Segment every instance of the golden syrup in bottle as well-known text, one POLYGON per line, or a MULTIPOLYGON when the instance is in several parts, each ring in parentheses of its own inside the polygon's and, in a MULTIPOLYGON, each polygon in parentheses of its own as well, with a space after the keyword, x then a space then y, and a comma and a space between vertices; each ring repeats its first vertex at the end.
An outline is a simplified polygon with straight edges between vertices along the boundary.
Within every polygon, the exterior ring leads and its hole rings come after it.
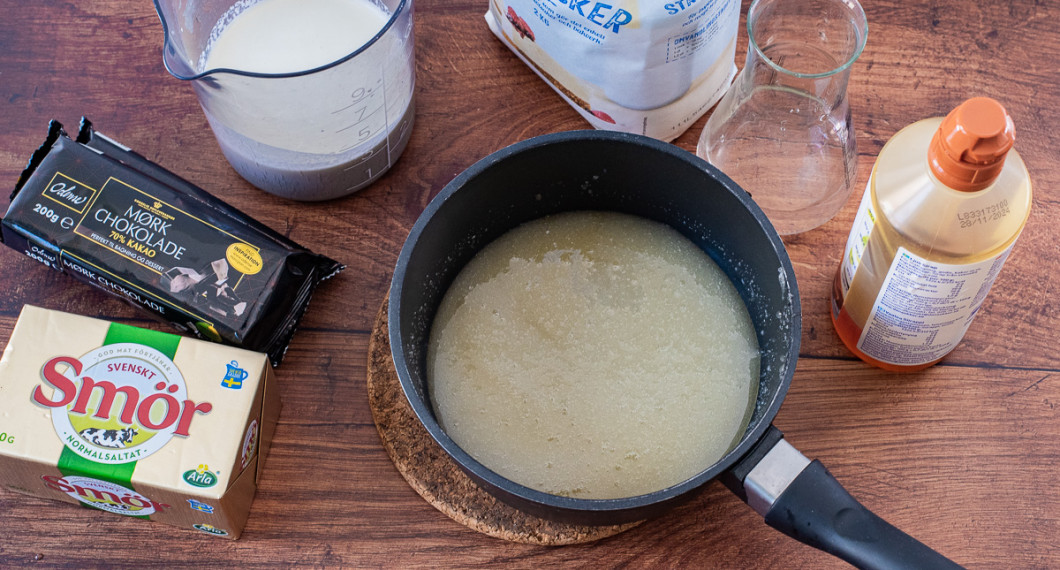
POLYGON ((932 366, 953 350, 963 337, 1028 219, 1031 202, 1031 185, 1027 169, 1014 149, 1014 124, 1003 107, 991 98, 979 97, 964 102, 946 117, 921 120, 896 133, 880 152, 853 225, 832 287, 831 316, 840 338, 853 353, 870 364, 892 371, 914 371, 932 366))

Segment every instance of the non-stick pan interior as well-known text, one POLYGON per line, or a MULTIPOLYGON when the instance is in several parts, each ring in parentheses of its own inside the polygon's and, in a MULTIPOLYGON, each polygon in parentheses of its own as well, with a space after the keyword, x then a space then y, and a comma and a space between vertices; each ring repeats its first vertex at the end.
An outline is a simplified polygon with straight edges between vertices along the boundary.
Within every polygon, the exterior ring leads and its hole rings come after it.
POLYGON ((458 463, 490 491, 513 504, 540 515, 584 522, 612 522, 641 518, 662 505, 713 478, 743 455, 766 429, 780 406, 795 367, 801 331, 801 313, 793 270, 779 236, 745 192, 710 165, 678 147, 636 135, 598 131, 575 131, 529 139, 490 155, 457 177, 433 200, 413 228, 399 258, 390 295, 390 340, 399 377, 412 407, 429 432, 458 463), (426 376, 426 347, 434 314, 450 282, 475 253, 498 236, 524 222, 566 210, 612 210, 641 216, 671 225, 705 250, 727 273, 745 300, 754 323, 762 351, 761 378, 757 406, 743 440, 720 462, 689 481, 656 493, 627 499, 605 500, 574 499, 544 494, 515 484, 486 469, 459 448, 440 428, 431 409, 426 376))

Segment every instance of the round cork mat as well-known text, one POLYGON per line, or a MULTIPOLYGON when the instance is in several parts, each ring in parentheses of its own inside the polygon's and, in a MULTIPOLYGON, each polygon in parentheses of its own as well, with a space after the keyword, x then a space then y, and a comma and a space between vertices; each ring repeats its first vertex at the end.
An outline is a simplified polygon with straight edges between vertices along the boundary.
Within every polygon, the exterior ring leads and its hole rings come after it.
POLYGON ((385 299, 375 321, 369 345, 367 384, 371 411, 385 449, 398 470, 414 490, 433 506, 454 520, 472 529, 490 536, 515 542, 542 545, 565 545, 589 542, 612 536, 641 523, 637 522, 612 526, 588 526, 564 524, 529 515, 496 499, 476 485, 432 438, 416 417, 407 401, 396 374, 388 337, 388 299, 385 299))

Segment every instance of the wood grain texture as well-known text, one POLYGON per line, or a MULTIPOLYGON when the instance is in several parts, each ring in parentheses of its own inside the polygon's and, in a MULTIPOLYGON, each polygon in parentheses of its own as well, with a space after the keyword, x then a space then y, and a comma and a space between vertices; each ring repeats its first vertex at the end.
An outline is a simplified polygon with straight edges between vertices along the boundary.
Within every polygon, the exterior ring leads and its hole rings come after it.
MULTIPOLYGON (((1060 4, 1055 0, 1013 0, 1009 2, 865 0, 870 41, 852 72, 849 93, 859 145, 859 185, 840 213, 823 227, 785 240, 799 280, 804 316, 802 352, 795 378, 776 424, 806 456, 819 458, 854 495, 884 518, 969 568, 1060 568, 1060 356, 1056 353, 1060 324, 1060 209, 1054 189, 1060 185, 1060 4), (941 114, 975 94, 1003 101, 1016 122, 1018 149, 1031 171, 1035 186, 1034 209, 1023 235, 962 344, 941 364, 918 374, 898 375, 866 367, 844 350, 826 314, 829 285, 872 162, 888 138, 911 121, 941 114)), ((601 566, 731 568, 845 568, 845 564, 777 533, 719 484, 708 485, 686 505, 611 538, 583 545, 546 547, 505 542, 468 529, 436 510, 411 489, 388 458, 372 419, 365 385, 369 336, 407 232, 431 198, 458 173, 491 152, 534 135, 588 127, 580 117, 489 33, 484 21, 485 0, 416 1, 417 116, 408 149, 395 167, 378 182, 355 196, 324 204, 298 204, 262 193, 239 178, 223 159, 190 87, 168 75, 161 63, 162 28, 150 2, 44 0, 31 4, 0 0, 0 185, 11 189, 30 154, 42 141, 50 118, 73 127, 83 114, 102 132, 214 193, 294 240, 346 263, 350 269, 320 288, 278 374, 284 410, 246 531, 234 542, 0 490, 0 566, 96 567, 287 566, 340 567, 601 566)), ((0 343, 6 343, 19 310, 26 303, 161 329, 127 305, 29 261, 11 249, 0 249, 0 343)), ((693 151, 704 119, 674 142, 693 151)), ((737 50, 740 66, 747 41, 742 27, 737 50)))

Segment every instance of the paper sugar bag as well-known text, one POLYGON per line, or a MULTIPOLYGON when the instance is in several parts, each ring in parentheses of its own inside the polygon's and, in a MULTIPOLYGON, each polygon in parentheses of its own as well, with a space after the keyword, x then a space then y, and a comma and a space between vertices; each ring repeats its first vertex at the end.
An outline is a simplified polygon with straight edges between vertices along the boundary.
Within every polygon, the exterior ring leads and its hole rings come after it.
POLYGON ((594 128, 644 134, 667 142, 677 137, 719 100, 735 74, 734 54, 740 4, 737 0, 680 0, 669 3, 631 0, 492 0, 485 18, 492 32, 577 110, 594 128))

